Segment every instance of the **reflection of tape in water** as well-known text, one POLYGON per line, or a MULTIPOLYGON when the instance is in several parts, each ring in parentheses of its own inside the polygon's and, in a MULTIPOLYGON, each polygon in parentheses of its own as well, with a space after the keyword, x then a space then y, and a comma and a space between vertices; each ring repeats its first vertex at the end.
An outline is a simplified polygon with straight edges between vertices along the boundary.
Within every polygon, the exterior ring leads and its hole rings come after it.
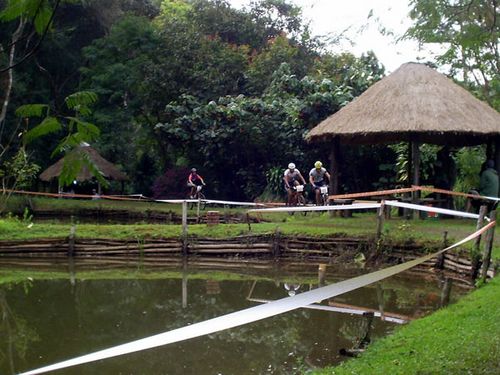
MULTIPOLYGON (((405 319, 394 314, 384 312, 383 315, 381 312, 377 311, 359 308, 352 308, 341 306, 328 306, 317 304, 309 304, 311 305, 303 306, 303 308, 332 312, 345 313, 353 315, 363 315, 368 312, 373 312, 374 316, 382 319, 386 321, 399 324, 403 324, 410 320, 409 317, 405 319)), ((255 298, 248 298, 249 301, 261 303, 269 303, 274 300, 270 300, 255 298)))
POLYGON ((169 331, 103 350, 26 372, 19 375, 34 375, 113 357, 156 347, 189 339, 202 336, 264 319, 316 303, 360 288, 384 279, 404 271, 433 258, 446 251, 457 247, 475 238, 496 224, 494 221, 469 236, 447 248, 411 261, 333 284, 261 305, 235 312, 212 319, 169 331))

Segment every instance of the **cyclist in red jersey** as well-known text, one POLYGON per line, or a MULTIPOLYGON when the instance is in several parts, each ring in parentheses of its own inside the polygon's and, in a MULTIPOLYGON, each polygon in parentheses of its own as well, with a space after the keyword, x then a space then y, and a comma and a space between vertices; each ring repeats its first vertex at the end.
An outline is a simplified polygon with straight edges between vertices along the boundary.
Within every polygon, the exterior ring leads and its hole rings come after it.
POLYGON ((189 174, 187 183, 188 187, 191 187, 190 197, 193 198, 195 197, 197 191, 197 187, 202 185, 204 186, 206 185, 203 178, 198 174, 196 168, 192 168, 190 174, 189 174))

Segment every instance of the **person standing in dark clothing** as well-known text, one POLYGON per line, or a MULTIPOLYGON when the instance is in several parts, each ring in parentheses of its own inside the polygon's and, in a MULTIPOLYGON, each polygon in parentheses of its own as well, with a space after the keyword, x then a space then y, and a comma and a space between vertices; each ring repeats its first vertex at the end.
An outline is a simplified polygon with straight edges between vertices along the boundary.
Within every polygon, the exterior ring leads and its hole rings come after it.
POLYGON ((498 198, 499 194, 499 178, 498 173, 495 168, 494 160, 487 160, 485 168, 481 173, 480 178, 480 182, 479 191, 480 195, 488 197, 498 198))
MULTIPOLYGON (((483 197, 494 198, 498 198, 499 194, 499 178, 498 173, 495 168, 495 164, 493 160, 487 160, 483 165, 481 169, 480 176, 479 195, 483 197)), ((473 199, 472 202, 473 206, 478 207, 481 205, 488 205, 488 211, 494 210, 499 202, 491 199, 473 199)))

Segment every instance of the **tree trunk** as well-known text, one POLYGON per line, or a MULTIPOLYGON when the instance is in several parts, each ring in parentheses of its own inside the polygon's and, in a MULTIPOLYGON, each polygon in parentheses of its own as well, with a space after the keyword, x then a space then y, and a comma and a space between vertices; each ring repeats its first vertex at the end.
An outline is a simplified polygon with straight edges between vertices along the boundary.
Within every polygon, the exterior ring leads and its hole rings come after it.
MULTIPOLYGON (((11 93, 13 84, 13 69, 8 69, 7 71, 0 75, 1 81, 2 86, 5 88, 3 97, 1 98, 2 102, 2 105, 0 113, 0 129, 4 128, 3 127, 6 116, 11 93)), ((25 20, 21 17, 18 27, 12 36, 11 45, 8 58, 7 66, 12 66, 14 62, 15 52, 16 46, 19 39, 22 34, 25 24, 25 20)), ((0 55, 6 53, 2 46, 0 46, 0 55)))

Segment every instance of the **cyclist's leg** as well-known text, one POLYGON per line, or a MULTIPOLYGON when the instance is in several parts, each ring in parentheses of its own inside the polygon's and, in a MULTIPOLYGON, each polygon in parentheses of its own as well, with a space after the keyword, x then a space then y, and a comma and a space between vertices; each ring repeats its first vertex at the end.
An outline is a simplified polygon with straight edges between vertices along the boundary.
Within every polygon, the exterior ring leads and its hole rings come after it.
POLYGON ((188 195, 190 199, 192 199, 195 193, 195 189, 196 189, 195 185, 192 183, 188 182, 187 185, 188 188, 190 189, 188 195))
POLYGON ((320 187, 316 184, 314 184, 313 189, 314 189, 316 205, 321 205, 321 196, 320 187))
POLYGON ((287 193, 287 203, 286 201, 287 206, 290 206, 292 201, 292 194, 293 192, 291 188, 288 188, 285 184, 284 186, 285 190, 287 193))

